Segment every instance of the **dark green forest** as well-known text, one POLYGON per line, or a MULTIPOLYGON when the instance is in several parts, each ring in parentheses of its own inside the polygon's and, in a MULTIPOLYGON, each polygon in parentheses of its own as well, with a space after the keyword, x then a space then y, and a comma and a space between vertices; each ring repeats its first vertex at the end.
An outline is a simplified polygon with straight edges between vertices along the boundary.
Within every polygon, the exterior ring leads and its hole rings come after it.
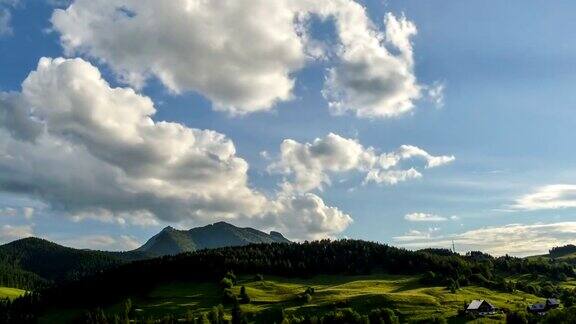
MULTIPOLYGON (((321 274, 348 275, 369 274, 374 272, 421 275, 422 284, 443 285, 453 291, 468 285, 477 285, 503 291, 520 290, 543 297, 559 296, 567 308, 575 304, 576 298, 574 292, 560 287, 557 283, 575 275, 573 266, 561 260, 520 258, 508 256, 496 257, 480 252, 470 252, 463 256, 441 248, 412 251, 377 243, 358 240, 324 240, 315 242, 259 244, 203 250, 171 256, 128 262, 105 253, 75 254, 75 250, 57 253, 55 259, 48 260, 48 256, 56 250, 54 246, 46 244, 41 255, 27 255, 23 245, 13 245, 9 254, 4 250, 2 256, 3 267, 14 270, 3 273, 2 280, 16 287, 29 288, 34 281, 35 292, 11 302, 1 302, 4 314, 1 323, 34 322, 35 317, 44 310, 62 305, 82 307, 89 309, 120 301, 131 295, 145 292, 152 287, 163 282, 180 280, 221 282, 229 273, 272 275, 288 277, 309 277, 321 274), (526 274, 547 279, 543 285, 540 280, 532 283, 514 282, 505 278, 518 274, 526 274), (35 273, 19 270, 21 268, 34 269, 35 273)), ((94 310, 83 320, 101 324, 106 316, 94 310)), ((341 311, 324 315, 336 318, 355 316, 354 310, 341 311)), ((310 318, 293 318, 292 322, 312 323, 310 318)), ((28 244, 45 243, 39 240, 24 242, 28 244)), ((385 313, 387 310, 373 310, 385 313)))

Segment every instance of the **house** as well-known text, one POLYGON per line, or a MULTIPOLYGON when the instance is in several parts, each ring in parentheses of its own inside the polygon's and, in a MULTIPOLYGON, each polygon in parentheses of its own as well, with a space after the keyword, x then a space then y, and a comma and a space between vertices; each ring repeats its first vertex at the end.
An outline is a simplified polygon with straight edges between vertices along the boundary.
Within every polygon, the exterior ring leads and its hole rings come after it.
POLYGON ((539 303, 531 305, 530 304, 527 308, 527 311, 534 314, 543 315, 545 314, 547 310, 547 306, 546 303, 539 303))
POLYGON ((527 306, 527 311, 536 314, 541 315, 545 315, 547 311, 559 307, 560 304, 558 300, 554 298, 550 298, 545 301, 540 303, 535 304, 527 306))
POLYGON ((478 315, 490 315, 495 313, 496 312, 496 308, 487 301, 485 300, 474 300, 470 302, 466 308, 466 313, 478 315))
POLYGON ((555 298, 548 298, 546 301, 546 305, 548 309, 551 309, 558 308, 560 304, 558 300, 555 298))

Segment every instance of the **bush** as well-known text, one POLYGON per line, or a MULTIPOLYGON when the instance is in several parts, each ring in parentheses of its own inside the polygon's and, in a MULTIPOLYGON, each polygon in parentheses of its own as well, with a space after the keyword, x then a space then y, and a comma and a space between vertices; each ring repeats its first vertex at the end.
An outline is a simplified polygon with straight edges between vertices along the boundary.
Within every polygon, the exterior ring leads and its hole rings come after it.
POLYGON ((224 303, 230 304, 231 303, 233 304, 238 302, 237 299, 236 295, 229 289, 225 289, 224 292, 223 299, 224 303))
POLYGON ((306 303, 310 303, 312 300, 312 295, 309 294, 309 293, 305 293, 301 295, 301 300, 306 303))
POLYGON ((220 282, 221 287, 224 289, 229 289, 233 287, 233 282, 230 278, 224 277, 220 282))
POLYGON ((235 284, 237 279, 234 273, 235 272, 229 271, 228 271, 224 277, 225 278, 227 278, 231 280, 233 284, 235 284))
POLYGON ((246 291, 246 289, 243 285, 241 288, 239 298, 240 296, 240 302, 244 304, 246 304, 250 303, 251 300, 249 296, 246 291))
POLYGON ((396 324, 400 323, 398 318, 395 313, 390 309, 386 308, 382 308, 380 309, 376 309, 371 311, 368 317, 370 323, 396 324))

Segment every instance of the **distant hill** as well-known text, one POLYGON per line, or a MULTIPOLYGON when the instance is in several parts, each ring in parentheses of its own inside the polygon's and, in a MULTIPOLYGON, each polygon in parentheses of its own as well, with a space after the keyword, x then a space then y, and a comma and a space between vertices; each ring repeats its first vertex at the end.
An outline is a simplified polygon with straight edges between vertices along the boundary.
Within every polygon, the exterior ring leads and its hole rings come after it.
POLYGON ((535 260, 542 259, 549 259, 566 262, 573 265, 576 265, 576 245, 569 244, 564 246, 554 247, 550 249, 548 254, 536 255, 532 256, 528 256, 527 259, 535 260))
POLYGON ((81 250, 62 246, 52 242, 42 239, 32 237, 19 240, 0 246, 0 264, 5 267, 32 273, 45 280, 50 281, 57 281, 77 279, 85 275, 123 263, 121 259, 115 253, 87 250, 81 250))
POLYGON ((121 265, 128 262, 152 258, 165 255, 171 255, 203 249, 233 246, 240 246, 256 243, 290 242, 279 233, 273 232, 269 234, 250 228, 240 228, 224 222, 220 222, 212 225, 195 228, 185 231, 167 227, 151 238, 141 247, 132 251, 121 252, 99 251, 66 247, 43 239, 33 237, 22 239, 0 246, 0 285, 29 289, 53 282, 59 282, 73 280, 121 265))
POLYGON ((143 246, 134 251, 144 253, 147 255, 156 256, 171 255, 203 249, 208 249, 232 246, 242 246, 255 243, 287 243, 291 242, 278 232, 272 232, 268 234, 252 228, 242 228, 223 222, 219 222, 214 224, 195 228, 188 230, 178 230, 171 227, 167 227, 147 241, 143 246))
POLYGON ((567 245, 558 247, 555 247, 549 250, 549 256, 552 258, 576 258, 576 246, 571 244, 567 245))

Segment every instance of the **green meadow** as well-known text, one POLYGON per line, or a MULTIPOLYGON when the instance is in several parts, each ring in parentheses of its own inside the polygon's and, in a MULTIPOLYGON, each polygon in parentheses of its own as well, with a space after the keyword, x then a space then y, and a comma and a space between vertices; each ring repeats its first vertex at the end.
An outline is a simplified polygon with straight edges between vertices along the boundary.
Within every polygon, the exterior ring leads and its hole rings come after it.
MULTIPOLYGON (((453 323, 464 323, 465 320, 457 317, 458 310, 463 308, 465 303, 475 299, 487 299, 496 307, 514 310, 524 309, 529 304, 542 299, 522 292, 506 293, 498 292, 482 287, 470 286, 459 289, 456 293, 452 293, 444 287, 422 286, 417 276, 407 276, 378 274, 363 276, 336 276, 324 275, 306 279, 301 279, 278 277, 267 277, 260 281, 249 278, 240 278, 232 290, 238 295, 243 285, 251 299, 251 303, 241 305, 242 310, 254 321, 264 322, 282 310, 289 314, 301 315, 306 314, 319 314, 336 308, 351 307, 360 313, 367 313, 373 308, 386 307, 393 309, 404 321, 424 319, 434 316, 443 316, 453 323), (305 302, 299 296, 309 287, 313 287, 315 291, 310 302, 305 302)), ((210 311, 214 306, 222 303, 222 291, 217 283, 175 282, 156 287, 144 296, 130 296, 138 317, 145 318, 152 316, 158 317, 172 313, 182 318, 188 313, 197 314, 210 311)), ((73 309, 49 314, 45 321, 60 317, 70 317, 77 313, 73 309)), ((503 315, 496 315, 492 317, 474 321, 481 322, 498 323, 504 320, 503 315)), ((122 303, 106 307, 106 312, 122 312, 122 303)))
POLYGON ((0 299, 9 298, 9 299, 13 299, 21 296, 25 294, 26 291, 21 289, 5 287, 0 287, 0 299))

